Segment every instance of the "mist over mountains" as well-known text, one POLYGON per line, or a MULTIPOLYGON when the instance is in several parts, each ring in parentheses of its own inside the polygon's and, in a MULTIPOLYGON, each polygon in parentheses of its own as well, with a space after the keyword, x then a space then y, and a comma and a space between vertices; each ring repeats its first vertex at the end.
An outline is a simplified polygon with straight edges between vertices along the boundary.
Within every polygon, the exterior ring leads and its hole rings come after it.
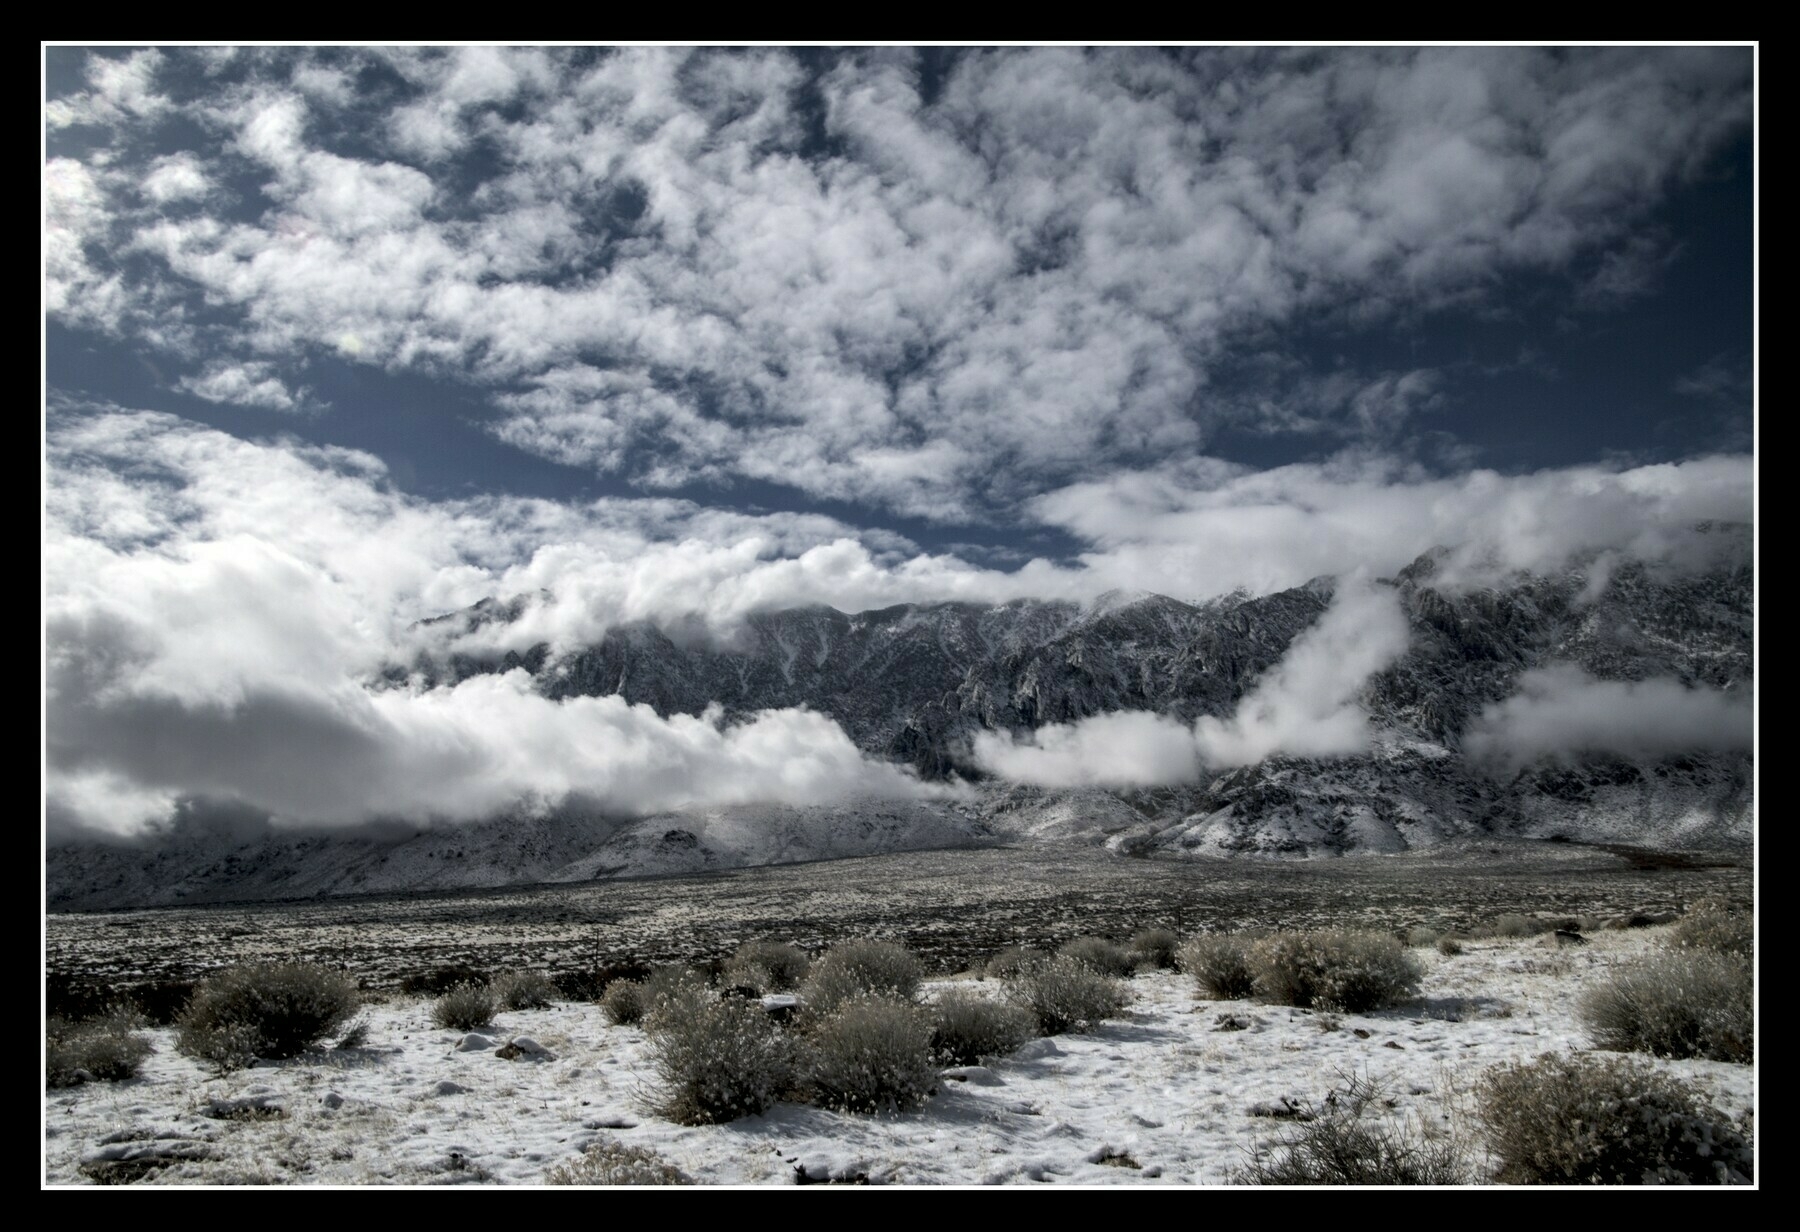
POLYGON ((1486 587, 1444 586, 1435 552, 1387 579, 1325 579, 1257 598, 1240 593, 1196 604, 1152 593, 1111 593, 1094 602, 915 603, 852 614, 817 605, 752 614, 728 635, 629 621, 569 654, 542 645, 486 655, 466 651, 472 632, 519 619, 532 600, 486 601, 420 625, 415 660, 387 665, 376 690, 434 694, 503 682, 549 701, 621 704, 731 737, 783 715, 802 715, 851 741, 866 763, 895 769, 885 791, 845 790, 839 798, 633 810, 580 791, 543 810, 509 809, 461 826, 392 823, 330 832, 280 831, 191 808, 148 845, 62 844, 49 851, 50 904, 66 908, 495 885, 695 871, 933 847, 1071 841, 1147 857, 1292 857, 1393 852, 1479 839, 1560 838, 1693 848, 1747 846, 1752 838, 1753 583, 1746 527, 1713 528, 1723 552, 1698 572, 1599 559, 1486 587))

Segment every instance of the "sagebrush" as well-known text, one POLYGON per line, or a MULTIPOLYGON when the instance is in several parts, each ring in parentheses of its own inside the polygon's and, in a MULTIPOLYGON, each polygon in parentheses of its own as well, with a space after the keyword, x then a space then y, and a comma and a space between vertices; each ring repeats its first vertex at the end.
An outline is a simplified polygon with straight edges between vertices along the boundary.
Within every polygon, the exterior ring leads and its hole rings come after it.
POLYGON ((934 1025, 922 1007, 883 996, 867 996, 846 1001, 815 1027, 806 1043, 807 1081, 818 1104, 838 1110, 863 1113, 908 1111, 922 1103, 934 1088, 938 1073, 931 1052, 934 1025))
POLYGON ((810 1019, 827 1017, 847 1001, 867 996, 881 996, 908 1002, 916 997, 925 970, 918 956, 897 944, 875 940, 857 940, 840 944, 827 951, 813 966, 801 992, 810 1019))
POLYGON ((1202 934, 1185 943, 1177 950, 1177 966, 1182 972, 1193 976, 1203 992, 1213 999, 1234 1000, 1249 998, 1254 990, 1250 958, 1251 939, 1237 934, 1202 934))
POLYGON ((725 965, 721 980, 723 984, 750 986, 765 994, 790 991, 798 987, 806 977, 811 964, 807 954, 790 943, 768 940, 752 940, 740 945, 725 965))
POLYGON ((635 1025, 642 1021, 645 1009, 644 987, 640 981, 629 979, 617 979, 607 985, 599 1000, 600 1009, 608 1022, 614 1025, 635 1025))
POLYGON ((1249 957, 1254 993, 1258 998, 1273 1003, 1352 1013, 1377 1009, 1400 1002, 1416 992, 1423 975, 1422 965, 1391 935, 1366 931, 1329 930, 1272 934, 1252 944, 1249 957))
POLYGON ((721 1123, 767 1110, 793 1085, 796 1076, 793 1041, 757 1003, 738 998, 724 998, 705 988, 687 984, 652 1006, 644 1021, 650 1059, 659 1084, 653 1106, 656 1113, 683 1124, 721 1123))
POLYGON ((88 1081, 120 1081, 134 1076, 153 1048, 137 1031, 143 1024, 142 1016, 128 1007, 118 1007, 95 1018, 76 1023, 54 1017, 47 1020, 45 1054, 47 1086, 54 1088, 73 1086, 88 1081))
POLYGON ((1016 1004, 984 996, 971 989, 951 988, 940 994, 932 1007, 933 1021, 932 1052, 944 1064, 971 1065, 980 1063, 983 1059, 1008 1055, 1036 1033, 1037 1021, 1032 1013, 1016 1004))
POLYGON ((1619 1051, 1640 1051, 1659 1056, 1748 1063, 1754 1059, 1754 1002, 1752 969, 1748 960, 1731 953, 1702 948, 1658 952, 1618 971, 1586 993, 1578 1004, 1578 1013, 1599 1047, 1619 1051))
POLYGON ((221 971, 200 982, 176 1025, 177 1049, 227 1070, 240 1068, 256 1058, 280 1059, 298 1055, 350 1019, 362 1003, 355 981, 347 975, 316 963, 248 963, 221 971))
POLYGON ((695 1183, 678 1168, 648 1149, 623 1143, 613 1138, 605 1138, 589 1147, 582 1155, 546 1170, 542 1183, 561 1186, 649 1186, 690 1185, 695 1183))
POLYGON ((1163 970, 1175 967, 1179 938, 1173 931, 1165 928, 1147 928, 1134 933, 1129 940, 1127 948, 1140 966, 1163 970))
POLYGON ((1067 957, 1058 956, 1030 964, 1006 982, 1007 995, 1034 1016, 1042 1033, 1059 1034, 1092 1026, 1122 1010, 1130 1002, 1130 993, 1121 981, 1101 974, 1086 964, 1067 957))
POLYGON ((1057 950, 1058 955, 1081 962, 1104 975, 1127 978, 1134 974, 1137 964, 1134 956, 1123 947, 1106 938, 1095 936, 1083 936, 1065 943, 1057 950))
POLYGON ((1365 1076, 1343 1075, 1343 1082, 1318 1105, 1301 1102, 1287 1105, 1287 1115, 1296 1123, 1280 1140, 1255 1146, 1245 1164, 1233 1172, 1233 1179, 1239 1183, 1266 1185, 1381 1185, 1414 1186, 1463 1184, 1469 1177, 1466 1155, 1454 1140, 1444 1137, 1428 1140, 1419 1129, 1385 1114, 1381 1087, 1365 1076))
POLYGON ((1754 924, 1752 914, 1746 909, 1737 909, 1722 899, 1708 898, 1695 902, 1684 915, 1677 920, 1671 933, 1671 944, 1679 949, 1700 950, 1736 956, 1747 960, 1752 957, 1754 946, 1754 924))
POLYGON ((982 969, 984 974, 990 977, 1002 979, 1014 976, 1028 966, 1047 957, 1042 951, 1029 947, 1013 945, 1004 948, 989 958, 982 969))
POLYGON ((1516 1184, 1744 1184, 1753 1180, 1753 1147, 1745 1132, 1689 1085, 1635 1058, 1545 1054, 1533 1060, 1503 1064, 1487 1072, 1477 1086, 1477 1118, 1498 1163, 1496 1180, 1516 1184))
POLYGON ((537 972, 511 972, 494 977, 490 985, 500 1007, 509 1010, 524 1010, 549 1008, 559 996, 559 990, 548 975, 537 972))
POLYGON ((499 1003, 498 998, 492 986, 486 984, 464 983, 452 987, 434 1002, 432 1009, 432 1019, 440 1027, 466 1031, 491 1025, 499 1003))

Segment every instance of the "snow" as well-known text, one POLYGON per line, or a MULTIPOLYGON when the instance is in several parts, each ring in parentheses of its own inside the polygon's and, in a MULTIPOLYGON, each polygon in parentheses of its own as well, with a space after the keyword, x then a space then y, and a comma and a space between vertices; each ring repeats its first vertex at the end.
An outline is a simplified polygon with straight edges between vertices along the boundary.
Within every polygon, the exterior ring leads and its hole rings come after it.
MULTIPOLYGON (((1424 1130, 1475 1140, 1469 1117, 1474 1079, 1495 1063, 1589 1046, 1573 1010, 1584 987, 1662 942, 1667 928, 1592 933, 1589 946, 1557 948, 1545 938, 1469 942, 1460 957, 1415 950, 1428 970, 1419 998, 1396 1010, 1338 1015, 1199 997, 1190 978, 1159 972, 1132 980, 1135 1001, 1123 1016, 1094 1031, 1032 1042, 1010 1057, 946 1071, 936 1094, 917 1112, 870 1118, 788 1103, 726 1126, 683 1127, 646 1111, 651 1079, 642 1030, 606 1024, 596 1005, 572 1003, 500 1015, 493 1037, 515 1043, 517 1059, 461 1048, 466 1035, 432 1026, 429 1000, 397 997, 368 1007, 369 1044, 218 1075, 175 1052, 169 1029, 148 1031, 156 1049, 136 1079, 46 1092, 42 1167, 49 1186, 85 1184, 81 1163, 105 1158, 155 1167, 138 1184, 527 1185, 605 1136, 650 1149, 702 1184, 785 1185, 805 1180, 942 1185, 1170 1185, 1227 1183, 1250 1147, 1280 1135, 1284 1122, 1255 1114, 1292 1101, 1320 1101, 1344 1072, 1374 1079, 1395 1103, 1390 1115, 1424 1130)), ((1752 1066, 1686 1060, 1656 1064, 1693 1081, 1728 1115, 1755 1109, 1756 1070, 1752 1066)))

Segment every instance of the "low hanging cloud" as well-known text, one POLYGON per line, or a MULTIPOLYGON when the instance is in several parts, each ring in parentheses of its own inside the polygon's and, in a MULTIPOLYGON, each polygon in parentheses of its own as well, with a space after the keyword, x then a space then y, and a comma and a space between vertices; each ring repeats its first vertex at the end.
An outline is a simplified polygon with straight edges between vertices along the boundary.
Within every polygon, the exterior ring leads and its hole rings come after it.
POLYGON ((1371 738, 1368 716, 1356 698, 1367 679, 1403 654, 1410 640, 1407 620, 1392 592, 1355 579, 1344 585, 1316 624, 1297 637, 1284 657, 1263 675, 1228 720, 1203 715, 1191 726, 1145 711, 1094 716, 1069 724, 1049 725, 1028 734, 980 733, 973 744, 977 763, 1003 778, 1050 787, 1172 785, 1197 781, 1207 770, 1254 764, 1277 753, 1319 758, 1352 754, 1367 748, 1371 738))
POLYGON ((1753 747, 1753 701, 1748 691, 1692 687, 1670 678, 1629 681, 1600 680, 1572 663, 1536 668, 1521 675, 1518 694, 1485 708, 1464 736, 1464 751, 1473 759, 1509 773, 1542 759, 1572 760, 1594 753, 1651 758, 1682 752, 1731 752, 1753 747))

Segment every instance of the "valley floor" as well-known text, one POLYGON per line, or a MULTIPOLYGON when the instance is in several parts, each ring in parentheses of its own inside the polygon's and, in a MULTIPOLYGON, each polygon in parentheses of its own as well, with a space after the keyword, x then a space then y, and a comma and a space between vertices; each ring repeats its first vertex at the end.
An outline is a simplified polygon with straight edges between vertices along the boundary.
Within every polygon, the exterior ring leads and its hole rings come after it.
MULTIPOLYGON (((1415 949, 1428 971, 1419 998, 1396 1010, 1343 1016, 1199 997, 1191 979, 1171 973, 1141 975, 1130 983, 1136 999, 1122 1017, 1092 1032, 1037 1041, 989 1067, 947 1072, 935 1096, 914 1113, 869 1118, 790 1104, 728 1125, 691 1129, 645 1112, 650 1074, 642 1030, 606 1024, 597 1005, 575 1003, 499 1016, 493 1042, 529 1035, 549 1050, 547 1060, 502 1060, 492 1051, 457 1052, 460 1033, 432 1026, 429 1001, 392 995, 368 1009, 368 1044, 219 1076, 175 1052, 171 1030, 149 1030, 156 1049, 136 1079, 45 1093, 43 1179, 52 1186, 83 1184, 121 1162, 144 1183, 218 1185, 515 1185, 539 1183, 548 1170, 605 1137, 651 1149, 700 1184, 789 1185, 801 1177, 907 1184, 1215 1185, 1229 1183, 1253 1146, 1276 1139, 1288 1126, 1263 1114, 1287 1101, 1319 1101, 1347 1074, 1381 1085, 1396 1121, 1468 1144, 1477 1177, 1484 1167, 1470 1118, 1476 1077, 1498 1062, 1590 1047, 1574 1008, 1583 989, 1662 942, 1667 928, 1593 932, 1586 947, 1557 947, 1549 937, 1469 942, 1460 957, 1415 949)), ((1688 1061, 1657 1064, 1694 1082, 1728 1115, 1755 1114, 1754 1066, 1688 1061)))

